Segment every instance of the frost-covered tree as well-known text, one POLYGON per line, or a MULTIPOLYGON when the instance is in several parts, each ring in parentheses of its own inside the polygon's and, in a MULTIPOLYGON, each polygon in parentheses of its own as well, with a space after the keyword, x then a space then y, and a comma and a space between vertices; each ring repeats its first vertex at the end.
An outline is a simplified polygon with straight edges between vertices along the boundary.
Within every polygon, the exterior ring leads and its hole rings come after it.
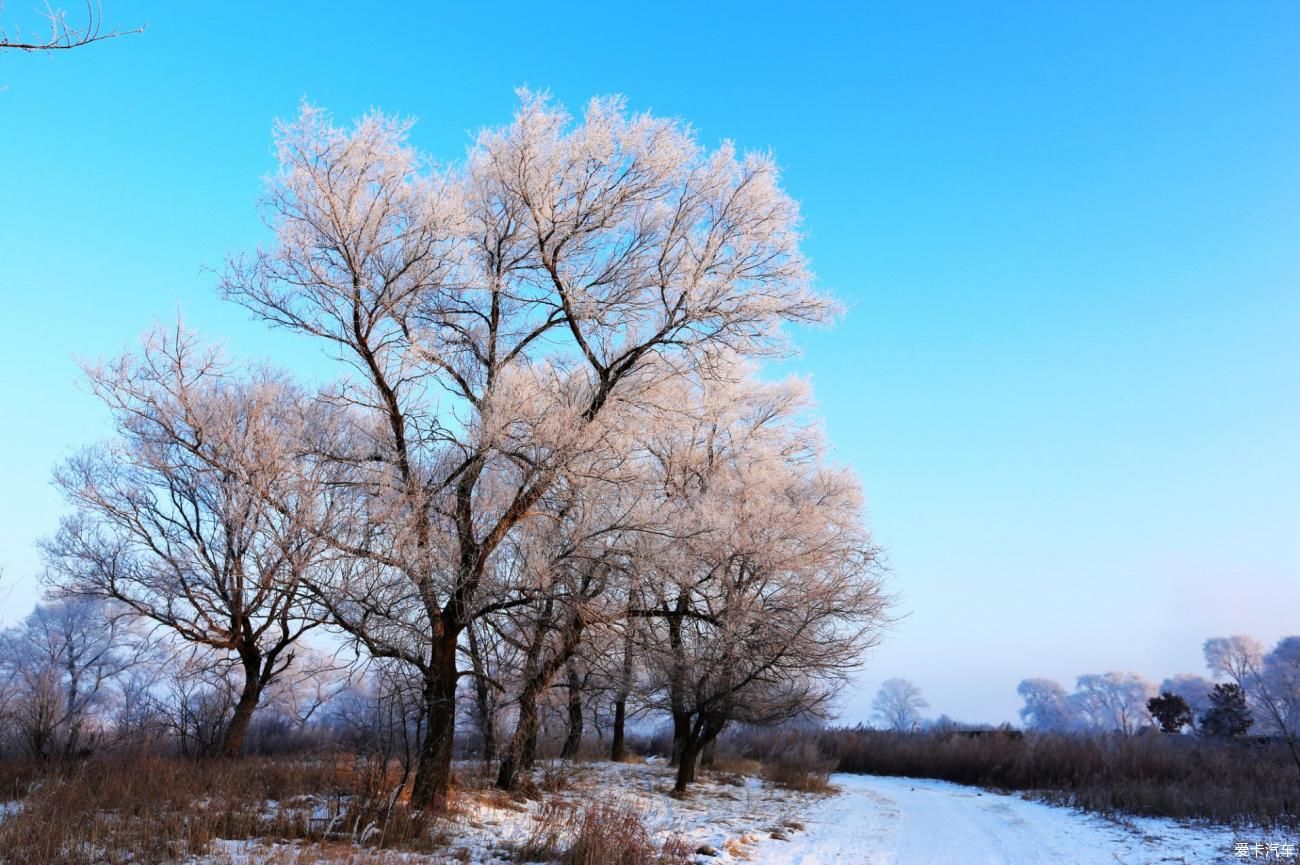
POLYGON ((497 581, 512 570, 497 562, 511 537, 544 519, 547 497, 574 456, 600 449, 625 406, 637 404, 654 381, 709 367, 721 353, 762 354, 779 347, 782 322, 826 320, 836 307, 812 289, 799 247, 797 207, 778 185, 775 164, 765 155, 739 155, 730 144, 707 152, 681 122, 628 113, 618 99, 594 100, 577 123, 545 98, 525 93, 513 123, 481 134, 463 166, 437 167, 407 144, 408 124, 376 113, 344 130, 315 108, 277 129, 280 167, 263 199, 275 240, 267 247, 230 263, 223 292, 267 321, 325 341, 350 370, 332 395, 352 429, 326 457, 355 492, 349 519, 335 521, 321 534, 356 563, 349 575, 321 591, 334 622, 376 656, 396 658, 419 672, 427 724, 412 798, 416 807, 442 807, 448 791, 461 637, 476 618, 527 589, 497 581))
POLYGON ((643 697, 672 716, 678 791, 692 783, 700 756, 730 723, 769 725, 822 712, 877 634, 885 606, 873 548, 863 526, 860 489, 853 475, 828 463, 824 443, 805 415, 809 396, 803 382, 757 383, 738 365, 729 377, 694 383, 678 379, 660 401, 668 410, 646 444, 654 510, 664 522, 630 557, 636 597, 643 605, 628 612, 639 624, 646 689, 643 697))
POLYGON ((1025 704, 1019 711, 1020 718, 1027 728, 1045 732, 1064 732, 1076 728, 1078 723, 1073 707, 1063 686, 1054 680, 1043 678, 1034 678, 1021 681, 1017 690, 1025 704))
POLYGON ((40 604, 19 624, 0 632, 0 684, 7 693, 3 714, 29 754, 37 759, 75 755, 92 746, 103 721, 99 715, 119 694, 118 688, 124 675, 143 658, 145 643, 110 605, 86 599, 56 598, 40 604))
POLYGON ((1262 660, 1260 675, 1260 688, 1272 726, 1280 733, 1293 737, 1300 735, 1300 635, 1282 638, 1262 660))
POLYGON ((1296 768, 1300 772, 1300 690, 1300 637, 1288 637, 1281 640, 1271 652, 1265 653, 1263 644, 1249 636, 1237 635, 1232 637, 1208 639, 1203 647, 1207 665, 1214 674, 1228 678, 1243 694, 1253 720, 1264 732, 1279 736, 1285 741, 1296 768))
POLYGON ((872 707, 876 719, 886 728, 898 731, 910 731, 919 727, 922 719, 921 711, 929 707, 918 686, 906 679, 898 678, 890 678, 883 683, 873 701, 872 707))
POLYGON ((1146 702, 1156 695, 1155 686, 1139 674, 1111 671, 1104 674, 1086 674, 1078 677, 1076 690, 1070 699, 1076 711, 1087 726, 1097 730, 1120 732, 1126 735, 1132 734, 1140 727, 1151 723, 1146 702))
POLYGON ((116 438, 77 454, 56 471, 55 481, 74 508, 55 536, 42 544, 45 558, 63 591, 72 595, 111 600, 175 638, 232 661, 238 674, 238 694, 225 721, 220 751, 238 755, 253 714, 263 695, 292 663, 300 635, 315 625, 305 606, 303 579, 319 560, 320 544, 308 527, 317 517, 318 498, 298 456, 303 429, 308 423, 300 393, 273 370, 255 369, 242 373, 184 331, 156 328, 146 336, 141 351, 86 370, 93 391, 111 412, 116 438))
POLYGON ((544 696, 562 672, 568 674, 567 707, 571 736, 565 751, 575 751, 580 741, 583 718, 579 666, 589 666, 583 659, 584 647, 604 643, 600 637, 627 617, 627 590, 631 553, 628 546, 645 519, 638 502, 639 488, 634 479, 607 465, 604 471, 581 484, 558 483, 551 496, 564 496, 550 510, 558 517, 528 534, 529 544, 516 547, 512 555, 517 567, 530 575, 525 579, 535 597, 528 604, 519 604, 494 617, 496 635, 518 650, 518 668, 508 689, 515 711, 514 733, 503 743, 497 783, 503 789, 513 789, 519 769, 529 769, 535 756, 544 696))
POLYGON ((1256 638, 1245 635, 1235 635, 1228 637, 1219 637, 1207 639, 1203 647, 1203 651, 1208 669, 1214 674, 1228 679, 1248 693, 1262 666, 1264 647, 1256 638))

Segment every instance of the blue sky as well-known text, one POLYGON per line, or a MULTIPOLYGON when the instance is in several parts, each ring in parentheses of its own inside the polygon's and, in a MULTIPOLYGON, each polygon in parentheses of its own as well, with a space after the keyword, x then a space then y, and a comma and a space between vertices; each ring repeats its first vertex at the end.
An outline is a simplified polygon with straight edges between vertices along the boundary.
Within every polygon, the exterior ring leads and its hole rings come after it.
MULTIPOLYGON (((263 237, 253 201, 271 167, 270 125, 306 97, 347 119, 373 106, 418 117, 414 140, 443 161, 459 158, 475 129, 508 120, 517 85, 547 88, 573 109, 594 94, 625 93, 632 107, 691 120, 704 140, 774 151, 806 216, 807 250, 822 283, 851 306, 837 329, 799 334, 804 355, 788 366, 812 375, 837 453, 860 472, 905 617, 870 659, 859 689, 844 696, 846 719, 865 719, 873 689, 891 675, 916 680, 937 712, 991 722, 1015 717, 1018 679, 1130 668, 1154 678, 1202 669, 1199 646, 1206 636, 1247 631, 1269 641, 1300 629, 1300 8, 1294 3, 1022 3, 494 5, 489 13, 468 4, 209 4, 104 0, 107 20, 148 32, 56 56, 0 54, 0 293, 7 325, 0 347, 0 557, 12 588, 0 605, 0 620, 20 617, 37 597, 35 539, 53 530, 62 506, 48 484, 50 468, 72 449, 104 434, 104 417, 77 383, 75 359, 117 352, 155 319, 176 315, 240 353, 270 356, 309 375, 325 366, 311 347, 265 330, 216 298, 209 267, 263 237)), ((34 3, 15 2, 1 12, 12 23, 34 3)))

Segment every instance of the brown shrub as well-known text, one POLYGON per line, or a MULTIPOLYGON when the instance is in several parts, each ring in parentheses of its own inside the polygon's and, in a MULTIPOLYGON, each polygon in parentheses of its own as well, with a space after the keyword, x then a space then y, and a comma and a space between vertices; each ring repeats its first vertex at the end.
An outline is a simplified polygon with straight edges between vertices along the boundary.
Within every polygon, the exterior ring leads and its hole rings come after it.
POLYGON ((641 814, 631 808, 609 803, 594 803, 583 810, 573 843, 561 860, 566 865, 686 865, 692 861, 689 848, 678 839, 670 839, 662 845, 656 845, 644 824, 641 814))
POLYGON ((617 803, 596 802, 581 808, 572 803, 552 798, 542 802, 532 816, 533 821, 528 837, 513 850, 514 858, 519 862, 551 861, 569 865, 689 865, 693 860, 693 849, 680 839, 670 838, 662 844, 656 844, 637 810, 617 803))
POLYGON ((541 803, 531 816, 530 830, 526 839, 513 850, 515 859, 522 862, 539 861, 553 861, 567 849, 580 821, 580 816, 573 804, 557 799, 548 799, 541 803))
POLYGON ((836 790, 830 783, 830 775, 836 768, 836 761, 820 753, 815 742, 796 742, 792 746, 771 754, 763 764, 762 774, 764 779, 775 786, 796 791, 827 794, 836 790))

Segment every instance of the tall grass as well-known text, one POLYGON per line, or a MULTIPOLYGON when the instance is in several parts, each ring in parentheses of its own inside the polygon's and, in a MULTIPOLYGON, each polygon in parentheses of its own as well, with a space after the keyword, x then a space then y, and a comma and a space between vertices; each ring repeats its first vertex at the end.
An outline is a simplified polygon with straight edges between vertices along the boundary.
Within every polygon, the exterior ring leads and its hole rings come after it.
POLYGON ((362 764, 330 758, 295 760, 256 758, 198 762, 152 755, 123 755, 62 764, 8 764, 0 774, 0 798, 17 800, 17 805, 0 823, 0 849, 5 865, 160 865, 204 853, 214 838, 279 841, 344 839, 363 846, 432 849, 435 843, 423 820, 396 799, 387 778, 378 778, 362 764))
POLYGON ((656 842, 637 810, 615 802, 595 801, 581 808, 549 799, 533 815, 533 827, 526 841, 514 850, 515 860, 522 862, 554 861, 562 865, 689 865, 694 859, 691 848, 678 838, 671 837, 661 843, 656 842))

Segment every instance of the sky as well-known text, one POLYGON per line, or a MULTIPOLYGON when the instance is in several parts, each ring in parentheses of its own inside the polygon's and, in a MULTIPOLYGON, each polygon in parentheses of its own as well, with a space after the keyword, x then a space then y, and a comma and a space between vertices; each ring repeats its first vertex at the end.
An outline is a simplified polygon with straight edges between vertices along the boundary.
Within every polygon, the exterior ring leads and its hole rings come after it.
MULTIPOLYGON (((78 361, 119 353, 153 322, 177 316, 237 354, 271 358, 309 378, 331 370, 313 346, 267 329, 216 297, 214 268, 266 236, 254 203, 272 164, 271 125, 307 99, 347 120, 373 107, 418 118, 412 140, 442 162, 461 159, 476 129, 508 122, 519 85, 548 90, 574 111, 593 95, 624 93, 631 108, 689 120, 703 142, 773 152, 805 217, 806 247, 821 285, 849 306, 836 328, 795 334, 803 353, 778 368, 811 376, 836 456, 860 474, 900 615, 841 701, 844 721, 866 721, 878 683, 896 675, 918 683, 936 713, 970 721, 1015 720, 1021 678, 1133 669, 1153 679, 1202 669, 1205 637, 1248 632, 1267 642, 1300 630, 1300 5, 1292 2, 639 4, 225 3, 103 1, 106 22, 147 31, 53 56, 0 53, 0 493, 0 623, 20 619, 39 596, 37 539, 53 532, 64 508, 48 477, 73 450, 107 435, 106 416, 79 383, 78 361)), ((1 23, 32 22, 23 0, 0 9, 1 23)))

